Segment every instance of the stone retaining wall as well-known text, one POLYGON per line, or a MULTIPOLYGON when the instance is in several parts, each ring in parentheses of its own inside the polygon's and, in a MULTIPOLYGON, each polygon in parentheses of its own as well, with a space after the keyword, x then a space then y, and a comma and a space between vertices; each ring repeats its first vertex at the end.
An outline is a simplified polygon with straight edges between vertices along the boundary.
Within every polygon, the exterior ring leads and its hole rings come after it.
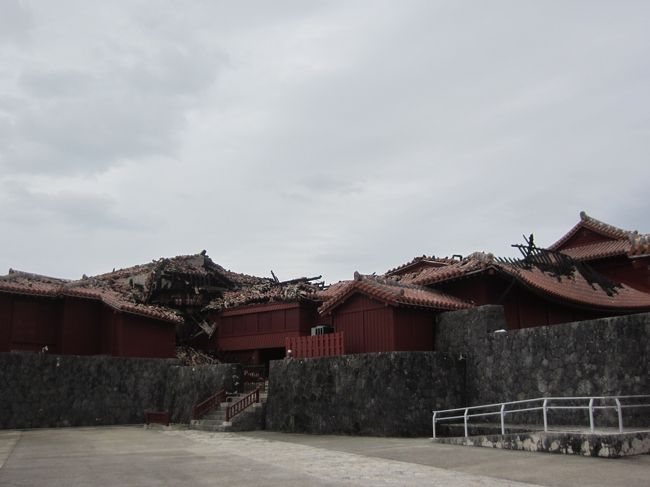
POLYGON ((233 389, 241 374, 240 366, 231 364, 189 367, 179 366, 177 360, 153 359, 119 358, 105 356, 56 356, 42 353, 0 353, 0 428, 21 428, 126 424, 144 423, 144 409, 170 411, 172 422, 189 422, 192 405, 223 387, 233 389))
POLYGON ((305 432, 319 434, 351 434, 389 436, 430 436, 431 410, 462 402, 464 372, 462 364, 450 356, 434 352, 392 352, 390 353, 363 354, 314 359, 288 359, 271 362, 270 379, 266 421, 267 429, 289 432, 305 432))
MULTIPOLYGON (((436 352, 401 352, 355 355, 317 359, 294 359, 272 362, 267 427, 272 430, 326 434, 333 433, 402 436, 430 436, 431 410, 550 396, 629 395, 650 393, 648 362, 650 347, 650 313, 625 316, 505 332, 505 322, 501 306, 486 306, 472 309, 441 314, 436 325, 436 352)), ((551 411, 548 423, 588 425, 587 411, 567 412, 551 411)), ((650 422, 648 409, 625 409, 624 425, 648 426, 650 422)), ((541 413, 508 415, 509 424, 541 422, 541 413)), ((598 411, 595 419, 598 426, 615 426, 615 412, 598 411)))
POLYGON ((440 438, 434 441, 439 443, 525 451, 553 453, 611 458, 646 454, 650 453, 650 432, 635 432, 619 434, 567 432, 527 432, 523 433, 500 435, 487 435, 465 438, 461 437, 447 438, 440 438))
POLYGON ((492 331, 505 327, 505 322, 500 326, 499 306, 486 306, 478 308, 441 314, 438 321, 436 348, 463 355, 467 358, 467 374, 473 379, 468 385, 468 399, 471 405, 549 395, 593 395, 644 394, 650 391, 648 360, 650 352, 650 313, 646 313, 510 331, 502 333, 492 331))
MULTIPOLYGON (((501 306, 486 306, 478 308, 441 314, 437 324, 436 347, 463 356, 466 361, 466 405, 478 405, 548 396, 577 396, 650 394, 650 373, 648 365, 650 354, 650 313, 638 314, 503 332, 494 332, 505 327, 501 306)), ((551 422, 583 424, 588 420, 587 411, 570 414, 554 411, 548 414, 551 422)), ((650 425, 649 409, 625 410, 624 416, 638 425, 650 425)), ((597 413, 596 421, 611 426, 616 419, 613 411, 597 413)), ((519 418, 511 417, 510 421, 524 420, 523 416, 519 418)))

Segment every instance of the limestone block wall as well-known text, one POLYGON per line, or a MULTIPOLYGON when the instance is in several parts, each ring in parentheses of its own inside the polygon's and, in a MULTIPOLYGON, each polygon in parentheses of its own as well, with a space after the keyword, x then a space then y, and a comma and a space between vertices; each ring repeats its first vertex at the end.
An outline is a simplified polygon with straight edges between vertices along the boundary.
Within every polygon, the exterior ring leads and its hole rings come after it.
POLYGON ((21 428, 126 424, 135 424, 144 422, 144 409, 170 411, 172 422, 189 422, 192 405, 223 387, 233 389, 241 374, 241 366, 231 364, 191 367, 179 366, 176 360, 156 359, 119 358, 104 356, 56 356, 43 353, 0 353, 0 428, 21 428))
POLYGON ((465 354, 467 365, 467 397, 469 404, 473 405, 551 395, 575 396, 633 394, 650 394, 650 381, 648 363, 650 355, 650 313, 637 314, 571 323, 510 331, 502 333, 492 331, 500 328, 498 305, 442 314, 437 323, 436 346, 437 350, 465 354))
POLYGON ((271 362, 270 379, 270 392, 267 405, 266 429, 289 432, 306 432, 320 434, 352 434, 386 436, 430 436, 431 410, 462 402, 464 383, 463 365, 453 357, 435 352, 391 352, 389 353, 362 354, 314 359, 288 359, 271 362))
MULTIPOLYGON (((445 313, 439 317, 436 334, 436 348, 463 355, 466 363, 465 385, 467 405, 476 405, 549 396, 574 396, 650 394, 650 380, 648 363, 650 358, 650 313, 638 314, 511 331, 501 333, 492 331, 500 329, 499 306, 488 306, 465 311, 445 313)), ((586 420, 587 412, 570 415, 554 412, 551 419, 566 423, 586 420)), ((650 424, 650 409, 642 410, 626 410, 624 415, 650 424)), ((603 415, 611 421, 613 413, 603 415)))
MULTIPOLYGON (((397 436, 426 436, 430 434, 431 410, 460 407, 548 396, 628 395, 650 393, 650 380, 648 366, 650 347, 650 313, 625 316, 504 332, 503 309, 498 305, 440 314, 435 331, 436 352, 400 352, 354 355, 317 359, 291 359, 272 363, 266 428, 282 431, 326 434, 331 433, 397 436)), ((550 424, 588 424, 587 411, 565 412, 549 412, 550 424)), ((650 425, 650 408, 624 411, 625 425, 650 425)), ((596 413, 597 426, 615 425, 616 415, 611 411, 596 413)), ((541 422, 541 412, 508 418, 508 422, 541 422)))

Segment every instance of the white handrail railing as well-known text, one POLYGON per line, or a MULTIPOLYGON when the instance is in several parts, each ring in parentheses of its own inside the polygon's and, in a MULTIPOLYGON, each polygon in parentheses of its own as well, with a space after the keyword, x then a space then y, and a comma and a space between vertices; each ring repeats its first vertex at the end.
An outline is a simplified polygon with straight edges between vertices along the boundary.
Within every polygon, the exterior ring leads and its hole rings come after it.
POLYGON ((625 396, 589 396, 567 397, 545 397, 475 406, 442 410, 434 410, 432 418, 433 439, 436 439, 436 424, 440 422, 455 419, 463 419, 465 437, 468 437, 468 422, 469 418, 500 415, 501 433, 505 435, 505 415, 514 413, 541 410, 543 414, 544 431, 548 432, 548 410, 570 409, 574 410, 587 409, 589 413, 589 424, 591 433, 595 431, 594 410, 607 409, 613 409, 617 410, 619 432, 623 432, 623 417, 622 413, 624 408, 637 408, 650 407, 650 403, 621 404, 621 400, 626 401, 636 399, 650 399, 650 395, 627 395, 625 396), (587 405, 548 405, 564 401, 572 401, 587 402, 587 405), (522 407, 507 409, 508 406, 517 405, 533 404, 540 401, 542 406, 522 407), (499 410, 470 414, 470 411, 495 408, 499 410), (615 404, 596 405, 597 402, 604 403, 611 401, 615 404), (463 415, 441 416, 450 413, 459 413, 463 415))

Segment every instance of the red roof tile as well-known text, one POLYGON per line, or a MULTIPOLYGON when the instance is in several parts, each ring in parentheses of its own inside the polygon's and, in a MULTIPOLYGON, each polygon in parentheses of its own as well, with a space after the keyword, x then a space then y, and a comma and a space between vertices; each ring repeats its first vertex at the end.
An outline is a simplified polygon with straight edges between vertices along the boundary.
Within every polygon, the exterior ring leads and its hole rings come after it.
POLYGON ((0 291, 9 293, 34 295, 41 296, 49 296, 53 297, 57 296, 61 286, 71 281, 66 280, 10 269, 6 276, 0 276, 0 291))
POLYGON ((315 293, 315 299, 323 301, 326 301, 341 291, 341 289, 353 281, 347 280, 343 281, 340 281, 336 283, 330 285, 330 286, 315 293))
POLYGON ((438 310, 454 310, 472 307, 472 304, 457 298, 438 291, 417 286, 405 285, 393 280, 360 275, 355 272, 355 280, 347 281, 340 285, 337 290, 319 309, 319 314, 328 314, 353 294, 359 292, 383 302, 395 306, 402 306, 424 308, 438 310))
POLYGON ((558 277, 542 271, 535 267, 526 269, 503 265, 502 269, 533 289, 552 296, 561 300, 594 307, 615 310, 650 310, 650 294, 639 291, 624 285, 617 286, 610 294, 597 284, 591 284, 577 269, 571 275, 558 277))
POLYGON ((25 284, 3 281, 0 280, 0 292, 4 292, 14 294, 18 294, 42 296, 57 297, 60 286, 50 285, 41 283, 25 284))
POLYGON ((587 261, 620 255, 624 255, 628 253, 632 247, 632 244, 628 238, 623 240, 617 240, 601 242, 574 247, 561 250, 562 253, 578 261, 587 261))
POLYGON ((162 320, 177 324, 183 323, 182 317, 173 310, 159 306, 156 306, 134 303, 124 298, 121 294, 111 290, 106 289, 86 288, 75 286, 64 286, 60 292, 61 296, 75 297, 100 300, 105 304, 119 311, 131 314, 162 320))
POLYGON ((398 274, 402 274, 406 272, 411 268, 421 265, 428 267, 432 267, 436 268, 446 266, 459 261, 455 259, 446 257, 442 258, 437 258, 434 256, 428 256, 424 255, 416 257, 412 260, 395 268, 389 270, 384 274, 387 276, 398 274))
POLYGON ((580 221, 566 234, 553 244, 549 246, 549 250, 557 250, 583 227, 607 237, 618 240, 628 239, 639 233, 635 231, 628 231, 603 222, 587 215, 583 210, 580 214, 580 221))
POLYGON ((482 273, 490 269, 503 274, 514 277, 521 283, 536 292, 578 305, 616 310, 643 310, 650 309, 650 294, 642 292, 621 284, 608 291, 596 283, 592 284, 587 280, 578 267, 574 266, 570 274, 561 276, 543 271, 537 266, 524 267, 499 261, 489 254, 475 253, 459 263, 440 269, 425 269, 416 276, 412 276, 408 282, 419 285, 433 286, 452 280, 482 273))
POLYGON ((10 271, 9 275, 0 277, 0 292, 16 294, 56 298, 67 296, 98 300, 113 308, 123 312, 161 320, 179 324, 183 322, 182 318, 175 312, 166 308, 132 303, 119 293, 108 289, 84 287, 85 281, 69 281, 14 271, 10 271))
POLYGON ((557 250, 582 228, 586 228, 613 240, 588 244, 562 249, 562 253, 578 261, 587 261, 620 255, 636 256, 650 254, 650 236, 641 234, 637 231, 628 231, 605 223, 589 216, 584 212, 580 212, 581 221, 559 240, 549 247, 549 250, 557 250))
POLYGON ((490 254, 485 254, 475 253, 460 261, 454 263, 445 267, 433 268, 426 268, 416 273, 404 275, 400 281, 414 285, 427 286, 446 281, 459 277, 463 277, 475 272, 480 272, 485 269, 485 264, 494 257, 490 254))

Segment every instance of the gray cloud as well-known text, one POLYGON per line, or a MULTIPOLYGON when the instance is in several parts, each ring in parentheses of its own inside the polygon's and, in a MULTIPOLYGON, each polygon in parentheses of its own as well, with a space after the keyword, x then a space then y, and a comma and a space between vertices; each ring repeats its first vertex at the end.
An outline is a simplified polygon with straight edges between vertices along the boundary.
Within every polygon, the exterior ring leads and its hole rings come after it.
MULTIPOLYGON (((122 163, 126 159, 158 154, 168 154, 177 151, 179 138, 185 127, 185 112, 195 106, 202 92, 213 83, 225 59, 217 47, 206 48, 188 32, 175 32, 152 43, 148 37, 155 29, 140 31, 133 37, 125 36, 118 30, 107 30, 103 32, 64 32, 60 29, 52 30, 50 16, 58 13, 41 8, 35 16, 35 49, 12 54, 18 65, 17 77, 7 71, 3 79, 11 91, 10 103, 0 103, 0 108, 9 141, 0 151, 0 167, 7 173, 94 173, 122 163), (48 55, 48 48, 62 57, 55 63, 48 55), (75 34, 85 34, 89 39, 75 38, 75 34), (85 41, 89 43, 83 50, 78 44, 85 41)), ((90 18, 106 29, 114 20, 90 18)))
POLYGON ((241 272, 287 276, 324 273, 329 281, 350 277, 353 271, 381 272, 423 253, 445 255, 483 250, 507 256, 522 234, 534 232, 539 243, 551 243, 576 223, 580 209, 614 224, 643 231, 648 207, 650 104, 648 67, 650 4, 498 2, 494 4, 420 1, 245 3, 193 2, 180 9, 174 1, 152 4, 73 2, 33 2, 22 36, 0 47, 0 202, 0 218, 14 237, 1 236, 0 268, 27 262, 32 270, 67 276, 103 271, 161 256, 207 249, 215 261, 241 272))
POLYGON ((32 14, 26 2, 21 0, 3 0, 2 5, 2 15, 0 15, 0 48, 3 43, 17 44, 21 44, 29 40, 29 33, 32 26, 33 20, 32 14))

